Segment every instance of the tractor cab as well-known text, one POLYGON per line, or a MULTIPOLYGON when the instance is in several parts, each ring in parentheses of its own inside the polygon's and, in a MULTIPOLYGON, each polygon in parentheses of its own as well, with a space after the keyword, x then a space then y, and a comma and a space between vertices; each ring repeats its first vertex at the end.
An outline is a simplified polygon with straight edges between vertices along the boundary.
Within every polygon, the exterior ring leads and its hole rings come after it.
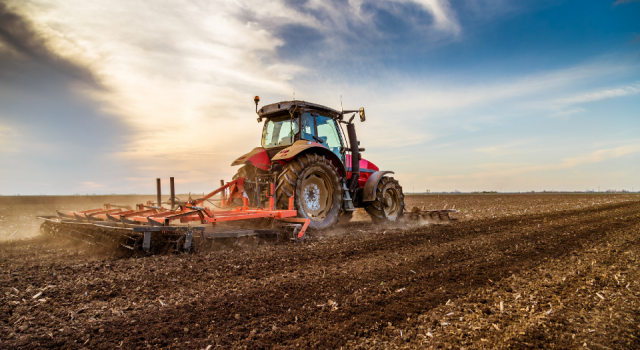
POLYGON ((346 143, 338 124, 332 116, 317 112, 311 111, 306 111, 293 116, 287 115, 270 118, 264 125, 262 137, 262 146, 266 149, 273 149, 291 146, 295 141, 304 140, 320 144, 328 149, 338 157, 343 164, 345 160, 346 143))

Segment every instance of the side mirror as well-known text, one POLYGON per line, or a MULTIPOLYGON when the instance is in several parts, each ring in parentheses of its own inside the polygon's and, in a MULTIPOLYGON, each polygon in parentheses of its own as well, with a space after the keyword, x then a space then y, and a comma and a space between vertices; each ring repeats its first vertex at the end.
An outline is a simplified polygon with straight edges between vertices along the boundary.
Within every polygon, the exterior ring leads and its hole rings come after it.
POLYGON ((365 115, 365 111, 364 108, 360 108, 359 111, 360 118, 361 122, 364 122, 366 119, 365 115))

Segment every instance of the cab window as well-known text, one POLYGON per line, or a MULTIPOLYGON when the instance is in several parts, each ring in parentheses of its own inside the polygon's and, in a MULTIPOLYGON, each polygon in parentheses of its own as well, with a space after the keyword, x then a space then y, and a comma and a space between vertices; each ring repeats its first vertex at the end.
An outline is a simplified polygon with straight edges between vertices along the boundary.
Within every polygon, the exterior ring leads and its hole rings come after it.
POLYGON ((298 120, 289 116, 282 116, 284 117, 272 118, 264 125, 262 143, 263 147, 268 148, 291 145, 294 141, 294 136, 299 132, 298 120))
POLYGON ((301 139, 303 139, 315 142, 314 138, 312 137, 315 135, 315 131, 314 118, 311 113, 303 113, 301 117, 302 124, 301 133, 301 139))
POLYGON ((331 118, 320 115, 316 117, 317 129, 318 138, 319 138, 323 141, 323 145, 327 147, 339 157, 341 158, 340 150, 342 146, 341 140, 337 130, 336 122, 331 118))

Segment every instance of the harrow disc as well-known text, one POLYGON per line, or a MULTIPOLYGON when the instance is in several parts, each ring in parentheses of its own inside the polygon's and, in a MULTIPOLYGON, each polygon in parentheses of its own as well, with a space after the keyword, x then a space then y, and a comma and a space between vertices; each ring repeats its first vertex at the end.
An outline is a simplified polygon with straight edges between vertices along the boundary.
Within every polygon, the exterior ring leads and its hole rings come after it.
POLYGON ((137 253, 160 254, 189 251, 192 245, 186 245, 187 228, 178 231, 167 226, 166 231, 161 230, 147 231, 151 227, 142 227, 142 229, 131 227, 124 227, 105 222, 94 223, 69 220, 59 220, 47 218, 40 228, 41 234, 56 239, 64 239, 85 244, 98 250, 110 251, 127 254, 137 253), (145 233, 147 237, 147 245, 145 245, 145 233))
POLYGON ((409 212, 404 213, 405 218, 412 221, 416 221, 420 223, 437 224, 446 224, 456 220, 458 219, 450 215, 459 212, 455 209, 428 210, 422 210, 416 207, 415 207, 409 212))

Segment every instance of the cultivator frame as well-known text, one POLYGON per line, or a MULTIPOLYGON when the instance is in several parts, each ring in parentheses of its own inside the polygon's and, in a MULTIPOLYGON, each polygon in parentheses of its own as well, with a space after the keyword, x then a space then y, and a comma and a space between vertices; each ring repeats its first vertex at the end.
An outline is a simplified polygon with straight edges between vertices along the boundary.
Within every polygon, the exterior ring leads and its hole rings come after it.
MULTIPOLYGON (((128 206, 105 204, 100 208, 77 211, 57 212, 56 216, 37 216, 45 220, 40 229, 46 235, 58 238, 64 237, 83 242, 96 247, 123 248, 127 251, 133 252, 140 251, 149 253, 190 252, 194 247, 212 245, 215 239, 230 240, 256 236, 278 241, 288 240, 301 243, 305 238, 311 220, 299 217, 294 207, 294 195, 289 198, 288 209, 275 209, 275 184, 271 182, 262 182, 257 177, 254 183, 242 177, 227 183, 221 182, 221 187, 200 198, 181 201, 175 197, 174 180, 170 178, 171 196, 168 202, 161 202, 160 179, 157 179, 157 201, 144 204, 137 204, 133 210, 128 206), (244 189, 245 181, 255 185, 268 184, 266 207, 250 207, 248 198, 244 189), (221 196, 219 209, 212 209, 202 205, 217 194, 221 196), (241 206, 236 206, 239 200, 243 201, 241 206), (164 209, 163 204, 171 205, 164 209)), ((405 220, 435 223, 444 223, 455 219, 449 214, 459 212, 454 208, 448 209, 428 210, 416 208, 403 214, 405 220)))
POLYGON ((100 208, 63 213, 57 210, 57 216, 37 216, 45 221, 40 228, 44 234, 56 237, 67 237, 100 247, 115 246, 133 251, 156 252, 190 252, 194 245, 194 239, 198 240, 198 244, 206 245, 206 241, 218 238, 235 238, 257 236, 274 239, 280 241, 286 238, 299 243, 305 239, 310 220, 297 218, 298 213, 294 208, 294 197, 289 197, 289 209, 276 209, 274 200, 275 184, 269 183, 268 207, 249 207, 249 202, 244 191, 244 178, 237 179, 225 184, 201 198, 177 202, 171 177, 171 209, 162 207, 160 188, 160 179, 157 179, 158 189, 158 200, 154 203, 138 204, 135 209, 125 206, 106 204, 100 208), (221 194, 219 211, 201 205, 217 194, 221 194), (223 225, 222 229, 217 229, 216 224, 239 223, 243 226, 258 226, 251 228, 223 225), (234 207, 233 204, 239 197, 244 205, 234 207), (193 226, 192 222, 202 225, 210 224, 210 226, 193 226))

